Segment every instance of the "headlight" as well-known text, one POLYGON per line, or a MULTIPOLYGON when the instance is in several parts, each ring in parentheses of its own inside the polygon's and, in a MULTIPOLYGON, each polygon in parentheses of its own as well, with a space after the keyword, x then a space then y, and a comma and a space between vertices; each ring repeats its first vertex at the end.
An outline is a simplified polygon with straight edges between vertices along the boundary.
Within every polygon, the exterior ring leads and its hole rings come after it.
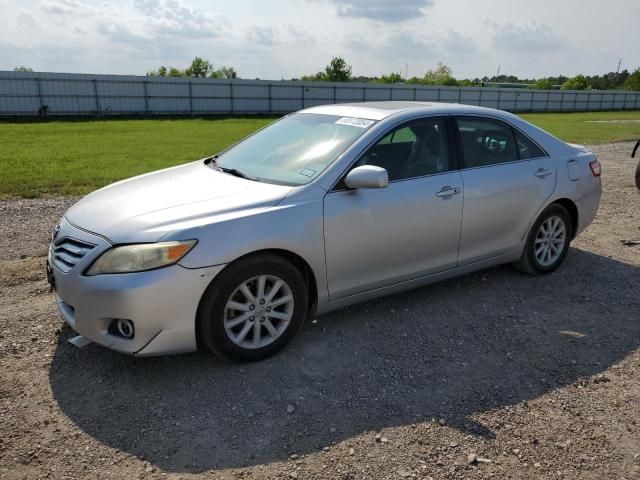
POLYGON ((197 242, 195 239, 186 241, 176 241, 147 244, 126 245, 113 248, 102 254, 92 265, 85 274, 90 276, 102 274, 125 273, 138 272, 168 266, 176 263, 194 247, 197 242))

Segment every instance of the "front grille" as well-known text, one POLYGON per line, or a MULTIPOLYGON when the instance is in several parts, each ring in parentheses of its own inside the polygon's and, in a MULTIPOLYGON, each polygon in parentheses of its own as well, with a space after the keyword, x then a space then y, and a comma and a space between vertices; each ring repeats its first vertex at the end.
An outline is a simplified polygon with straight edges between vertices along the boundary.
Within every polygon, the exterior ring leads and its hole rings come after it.
POLYGON ((64 238, 52 244, 52 262, 62 272, 66 273, 72 270, 81 259, 96 246, 92 244, 71 238, 64 238))

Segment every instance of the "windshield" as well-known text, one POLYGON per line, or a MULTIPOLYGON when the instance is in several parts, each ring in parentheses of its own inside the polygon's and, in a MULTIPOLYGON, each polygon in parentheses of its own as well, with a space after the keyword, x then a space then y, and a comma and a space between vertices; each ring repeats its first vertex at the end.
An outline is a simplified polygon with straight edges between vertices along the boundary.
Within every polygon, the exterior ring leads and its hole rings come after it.
POLYGON ((231 169, 258 180, 289 185, 303 185, 313 180, 349 146, 376 122, 368 119, 306 113, 298 113, 286 117, 274 123, 227 150, 216 159, 217 166, 223 169, 231 169))

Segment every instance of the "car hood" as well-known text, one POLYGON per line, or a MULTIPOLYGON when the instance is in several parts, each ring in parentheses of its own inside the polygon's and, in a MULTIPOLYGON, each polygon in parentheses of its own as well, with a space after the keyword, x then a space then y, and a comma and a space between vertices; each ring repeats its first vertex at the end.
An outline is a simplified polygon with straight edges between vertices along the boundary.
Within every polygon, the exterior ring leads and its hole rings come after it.
POLYGON ((112 243, 154 242, 188 222, 191 227, 208 224, 214 221, 216 216, 226 214, 235 214, 273 206, 285 197, 292 187, 276 185, 248 180, 218 171, 209 167, 202 161, 158 171, 115 183, 89 194, 69 209, 65 216, 67 220, 78 227, 105 237, 112 243))

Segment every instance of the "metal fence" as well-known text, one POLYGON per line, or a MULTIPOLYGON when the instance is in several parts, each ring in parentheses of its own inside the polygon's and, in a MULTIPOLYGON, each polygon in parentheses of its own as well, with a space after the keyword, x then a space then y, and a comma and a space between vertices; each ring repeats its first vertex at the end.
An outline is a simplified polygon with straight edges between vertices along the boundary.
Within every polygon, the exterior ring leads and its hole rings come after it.
POLYGON ((0 116, 58 116, 62 115, 83 116, 110 115, 206 115, 281 114, 320 104, 389 100, 450 102, 490 107, 516 112, 562 112, 616 110, 640 110, 640 92, 626 91, 606 91, 532 90, 501 88, 419 86, 361 83, 341 83, 251 80, 219 80, 195 78, 177 78, 26 72, 0 72, 0 116))

